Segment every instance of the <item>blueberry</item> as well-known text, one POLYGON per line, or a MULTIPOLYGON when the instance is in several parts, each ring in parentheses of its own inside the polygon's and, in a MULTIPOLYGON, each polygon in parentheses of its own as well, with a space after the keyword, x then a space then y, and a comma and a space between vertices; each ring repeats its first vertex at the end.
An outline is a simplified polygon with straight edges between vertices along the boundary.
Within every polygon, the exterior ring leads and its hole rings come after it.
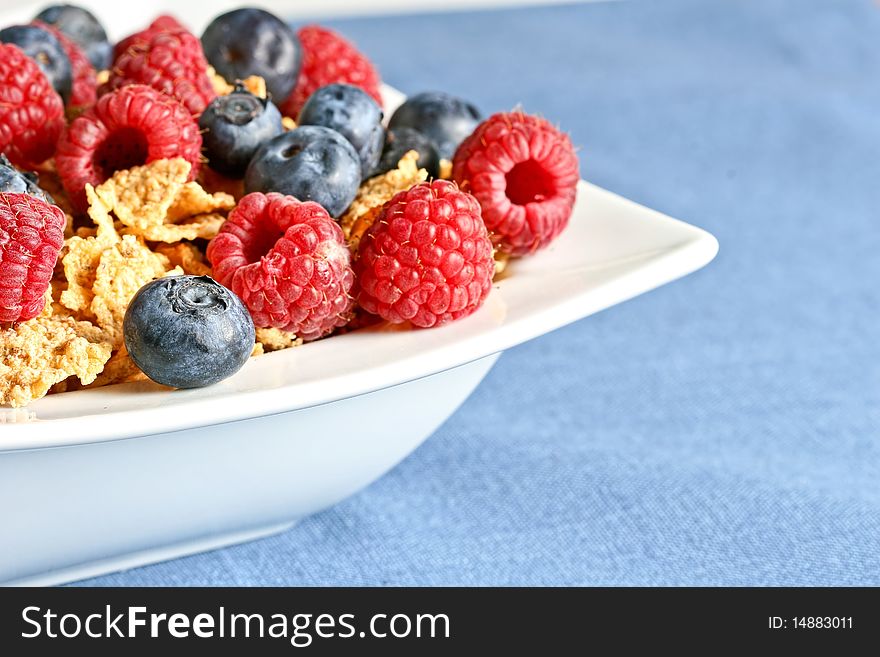
POLYGON ((30 25, 17 25, 0 30, 0 42, 17 45, 29 58, 33 59, 46 76, 53 87, 67 105, 72 87, 72 71, 70 61, 61 44, 55 36, 44 29, 30 25))
POLYGON ((249 162, 260 145, 283 132, 281 113, 275 105, 266 99, 262 99, 249 92, 242 85, 237 85, 233 93, 215 98, 200 116, 199 125, 203 133, 203 149, 211 168, 228 175, 239 177, 243 175, 249 162))
POLYGON ((425 92, 410 97, 393 114, 389 123, 390 130, 405 127, 412 128, 422 133, 433 141, 441 158, 451 160, 459 144, 474 131, 481 119, 480 112, 471 104, 461 99, 442 92, 425 92))
POLYGON ((374 99, 359 87, 346 84, 331 84, 320 88, 313 92, 301 110, 297 121, 299 125, 311 125, 327 127, 337 131, 351 142, 358 154, 364 176, 370 172, 378 165, 384 141, 384 129, 382 125, 383 112, 374 99))
POLYGON ((92 64, 98 71, 109 69, 112 63, 112 46, 109 41, 105 29, 93 14, 83 7, 67 4, 51 5, 42 10, 35 19, 54 26, 81 47, 92 64))
POLYGON ((47 203, 54 205, 54 199, 37 184, 37 178, 36 174, 27 172, 22 172, 14 167, 4 154, 0 154, 0 192, 7 193, 27 193, 47 203))
POLYGON ((257 8, 241 8, 223 14, 215 18, 204 31, 201 40, 206 57, 217 72, 228 80, 243 79, 251 75, 259 75, 265 79, 267 87, 273 98, 282 101, 287 98, 296 83, 302 59, 302 50, 295 32, 285 23, 273 14, 257 8))
POLYGON ((433 142, 427 137, 413 129, 404 127, 387 131, 385 143, 378 166, 373 170, 370 176, 376 176, 397 168, 400 159, 408 152, 412 150, 416 151, 419 155, 417 166, 426 170, 430 178, 439 178, 439 156, 433 142))
POLYGON ((302 201, 314 201, 323 206, 332 217, 337 218, 346 210, 356 195, 361 177, 361 168, 357 153, 349 141, 333 129, 317 126, 300 126, 292 131, 281 134, 263 145, 255 154, 245 174, 245 192, 277 192, 293 196, 302 201))
POLYGON ((255 330, 248 310, 236 295, 207 276, 170 276, 147 283, 133 297, 124 317, 123 330, 125 344, 131 358, 147 376, 158 383, 178 388, 195 388, 214 384, 236 373, 248 359, 254 346, 255 330))

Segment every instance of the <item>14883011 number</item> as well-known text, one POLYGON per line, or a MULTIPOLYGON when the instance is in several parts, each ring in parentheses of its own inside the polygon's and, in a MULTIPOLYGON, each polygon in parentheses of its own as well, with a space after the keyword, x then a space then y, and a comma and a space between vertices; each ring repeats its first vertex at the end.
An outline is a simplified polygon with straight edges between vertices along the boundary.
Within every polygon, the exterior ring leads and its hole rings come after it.
POLYGON ((791 617, 791 627, 799 629, 852 629, 852 617, 822 616, 804 616, 800 617, 791 617))

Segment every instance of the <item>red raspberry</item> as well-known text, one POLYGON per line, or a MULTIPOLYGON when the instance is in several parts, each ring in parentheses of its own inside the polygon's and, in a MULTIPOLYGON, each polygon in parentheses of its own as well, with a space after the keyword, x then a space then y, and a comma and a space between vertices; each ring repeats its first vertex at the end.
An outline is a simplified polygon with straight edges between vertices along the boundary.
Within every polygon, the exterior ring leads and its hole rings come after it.
POLYGON ((86 108, 91 106, 95 103, 97 86, 96 77, 96 72, 90 61, 78 44, 55 27, 34 19, 32 24, 53 34, 60 42, 71 63, 72 73, 72 90, 68 106, 75 108, 86 108))
POLYGON ((494 270, 493 249, 476 199, 449 181, 436 180, 419 184, 394 196, 385 206, 360 243, 355 269, 360 290, 358 300, 363 309, 393 323, 409 322, 418 327, 432 327, 470 315, 481 306, 491 289, 494 270))
POLYGON ((45 304, 45 293, 49 285, 59 252, 63 244, 66 218, 63 212, 56 206, 48 204, 28 194, 20 193, 0 193, 0 322, 26 321, 39 315, 45 304))
POLYGON ((195 116, 199 115, 217 94, 207 73, 208 65, 198 38, 184 30, 155 32, 149 39, 138 40, 121 53, 114 63, 108 83, 101 91, 108 91, 132 84, 144 84, 176 98, 195 116))
POLYGON ((26 169, 32 169, 53 155, 60 134, 64 127, 64 109, 62 101, 36 63, 26 56, 17 46, 10 44, 0 44, 0 152, 4 152, 14 164, 26 169))
POLYGON ((145 85, 130 85, 101 97, 93 107, 72 121, 59 140, 55 161, 57 171, 76 209, 83 210, 87 207, 85 195, 85 183, 97 185, 109 178, 116 171, 162 159, 182 157, 192 164, 190 179, 194 179, 199 169, 202 140, 197 123, 190 113, 177 101, 145 85))
POLYGON ((117 59, 132 46, 138 44, 148 43, 156 34, 181 30, 186 30, 185 26, 172 16, 168 15, 160 15, 145 29, 130 35, 116 44, 113 51, 114 61, 117 59))
POLYGON ((374 98, 381 107, 383 101, 379 90, 380 78, 373 64, 348 41, 332 30, 315 25, 301 27, 297 33, 302 47, 303 57, 298 80, 291 94, 280 106, 283 114, 295 118, 310 95, 318 88, 333 83, 345 83, 360 87, 374 98))
POLYGON ((275 193, 266 194, 255 192, 243 197, 206 251, 216 280, 233 291, 245 302, 257 327, 274 327, 294 332, 304 340, 315 340, 348 323, 352 313, 353 301, 349 294, 355 278, 350 265, 350 254, 339 226, 320 205, 275 193))
POLYGON ((579 177, 578 160, 569 138, 542 118, 517 112, 495 114, 482 123, 457 149, 453 163, 453 178, 479 200, 486 225, 500 250, 513 255, 524 255, 545 247, 566 227, 572 211, 579 177))

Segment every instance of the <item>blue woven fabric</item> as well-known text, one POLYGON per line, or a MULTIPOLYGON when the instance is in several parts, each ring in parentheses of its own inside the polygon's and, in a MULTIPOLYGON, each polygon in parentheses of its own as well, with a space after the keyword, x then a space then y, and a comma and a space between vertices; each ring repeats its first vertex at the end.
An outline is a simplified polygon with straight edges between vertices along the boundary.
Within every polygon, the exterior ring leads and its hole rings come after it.
POLYGON ((642 203, 707 228, 722 243, 718 260, 693 276, 507 352, 465 406, 415 454, 368 490, 276 537, 87 582, 104 585, 542 585, 795 585, 880 584, 880 76, 880 7, 867 0, 756 0, 740 2, 675 0, 333 21, 378 63, 387 81, 409 93, 438 87, 472 99, 487 113, 517 105, 560 123, 580 146, 584 177, 642 203))

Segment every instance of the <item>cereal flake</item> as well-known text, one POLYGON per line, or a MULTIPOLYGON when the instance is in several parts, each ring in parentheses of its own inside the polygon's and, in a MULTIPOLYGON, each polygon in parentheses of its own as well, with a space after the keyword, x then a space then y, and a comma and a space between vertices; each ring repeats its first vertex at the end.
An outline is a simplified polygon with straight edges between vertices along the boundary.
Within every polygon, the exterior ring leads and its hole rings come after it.
POLYGON ((406 190, 427 179, 427 170, 417 168, 418 152, 409 150, 399 162, 397 168, 368 180, 361 185, 353 202, 340 220, 340 224, 352 250, 356 250, 361 237, 376 219, 383 205, 397 193, 406 190))
POLYGON ((266 352, 276 351, 299 346, 304 342, 292 332, 286 331, 276 328, 256 328, 256 337, 257 343, 261 345, 266 352))
POLYGON ((147 380, 146 376, 131 359, 128 353, 124 343, 122 343, 119 348, 107 362, 103 370, 88 387, 98 387, 120 383, 147 380))
POLYGON ((195 182, 187 182, 191 167, 189 163, 181 158, 165 160, 158 160, 145 165, 118 172, 95 190, 102 206, 114 214, 124 227, 124 233, 137 235, 151 241, 174 242, 184 239, 209 238, 215 236, 223 220, 222 216, 215 214, 217 210, 230 210, 236 202, 231 195, 221 192, 210 194, 206 192, 195 182))
POLYGON ((115 230, 108 206, 98 197, 91 185, 86 185, 86 192, 89 203, 89 215, 98 226, 93 236, 75 236, 66 241, 61 253, 61 260, 67 286, 61 293, 59 298, 62 305, 85 319, 94 320, 94 315, 91 310, 91 305, 94 298, 93 288, 97 269, 104 251, 120 239, 115 230))
POLYGON ((453 163, 445 158, 440 160, 439 165, 439 178, 445 180, 450 180, 452 176, 453 163))
POLYGON ((97 377, 110 357, 112 348, 107 342, 90 340, 94 335, 94 327, 86 322, 78 322, 71 318, 60 318, 42 316, 0 331, 0 404, 16 407, 25 405, 45 395, 52 386, 72 376, 76 376, 82 383, 90 383, 97 377))
POLYGON ((167 257, 171 265, 178 267, 186 274, 190 275, 205 276, 211 276, 211 269, 203 253, 193 244, 186 242, 177 242, 169 244, 159 244, 155 246, 155 251, 167 257))
POLYGON ((94 284, 92 290, 94 297, 91 304, 91 310, 96 319, 96 323, 103 329, 114 346, 118 346, 122 341, 122 324, 125 312, 131 299, 142 286, 154 279, 163 276, 170 267, 169 259, 161 254, 154 253, 138 238, 132 235, 124 235, 120 242, 103 252, 95 274, 94 284))
MULTIPOLYGON (((234 91, 235 85, 231 84, 212 67, 208 66, 207 74, 210 79, 217 95, 228 95, 234 91)), ((261 77, 256 75, 251 75, 240 82, 251 94, 264 99, 268 96, 265 80, 261 77)))

